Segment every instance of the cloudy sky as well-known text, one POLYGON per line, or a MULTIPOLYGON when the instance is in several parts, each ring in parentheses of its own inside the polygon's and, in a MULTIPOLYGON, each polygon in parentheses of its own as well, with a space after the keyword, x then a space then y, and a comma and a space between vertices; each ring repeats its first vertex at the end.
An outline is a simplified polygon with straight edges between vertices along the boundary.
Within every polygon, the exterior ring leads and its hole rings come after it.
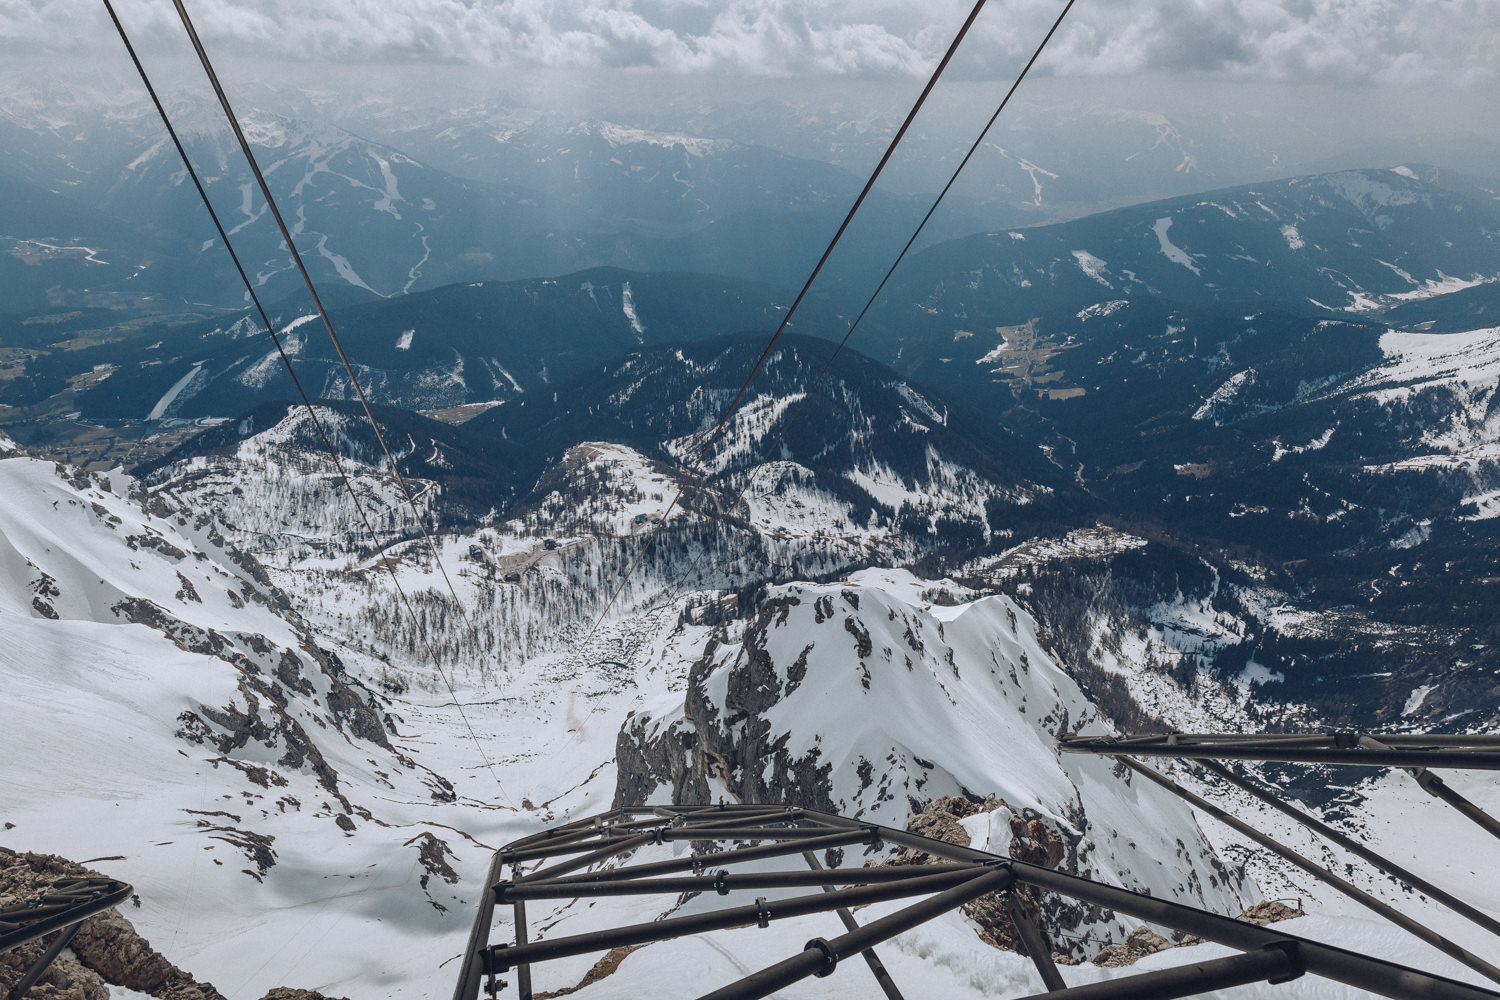
MULTIPOLYGON (((715 72, 774 77, 806 75, 917 76, 927 73, 964 17, 970 0, 403 0, 195 0, 187 5, 207 43, 222 54, 360 63, 391 61, 574 71, 626 67, 682 73, 715 72)), ((1427 85, 1438 83, 1493 84, 1500 66, 1500 0, 1080 0, 1048 56, 1046 72, 1062 76, 1115 76, 1154 72, 1189 72, 1258 81, 1427 85)), ((78 53, 111 41, 100 5, 76 0, 0 0, 0 43, 6 52, 78 53)), ((1061 0, 992 0, 974 31, 968 72, 982 74, 985 66, 1006 67, 1036 42, 1037 30, 1061 7, 1061 0)), ((146 46, 176 33, 172 6, 164 0, 119 0, 117 7, 146 46)))

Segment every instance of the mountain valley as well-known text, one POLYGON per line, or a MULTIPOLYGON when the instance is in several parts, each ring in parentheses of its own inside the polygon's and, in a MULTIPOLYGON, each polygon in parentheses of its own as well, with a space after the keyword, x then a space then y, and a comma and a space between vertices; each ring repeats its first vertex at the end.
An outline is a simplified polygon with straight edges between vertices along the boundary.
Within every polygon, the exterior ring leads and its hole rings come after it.
MULTIPOLYGON (((1500 182, 1416 163, 1283 176, 1266 134, 1092 107, 1076 111, 1133 156, 1108 185, 1088 150, 1022 135, 963 190, 838 347, 927 203, 911 178, 948 159, 929 134, 901 180, 879 190, 826 274, 772 343, 879 138, 852 113, 832 136, 785 104, 691 112, 667 101, 623 122, 507 105, 400 114, 376 97, 329 112, 316 94, 259 90, 246 121, 339 337, 331 341, 215 119, 183 98, 172 108, 251 269, 297 382, 235 284, 170 147, 140 101, 75 94, 59 109, 11 79, 0 136, 0 662, 4 848, 59 854, 133 883, 140 899, 128 916, 163 954, 237 998, 292 984, 348 997, 447 995, 494 849, 544 827, 636 803, 754 802, 826 810, 902 828, 945 808, 971 845, 1233 916, 1273 900, 1298 904, 1287 929, 1476 982, 1473 975, 1111 761, 1058 752, 1059 737, 1140 732, 1498 731, 1500 691, 1500 182)), ((1404 857, 1421 852, 1440 883, 1500 905, 1473 859, 1493 846, 1452 816, 1403 822, 1425 799, 1402 771, 1253 767, 1317 812, 1404 857)), ((636 997, 668 976, 745 974, 822 929, 805 920, 755 939, 698 936, 615 955, 606 973, 581 956, 538 967, 537 989, 551 996, 636 997)), ((1032 965, 957 912, 882 947, 895 976, 958 996, 1021 995, 1041 988, 1032 965)), ((1431 900, 1366 870, 1214 777, 1184 763, 1170 773, 1477 952, 1491 943, 1431 900)), ((1129 973, 1092 962, 1125 946, 1137 925, 1107 910, 1049 903, 1043 921, 1073 984, 1129 973)), ((558 937, 628 912, 616 901, 534 907, 533 928, 558 937)), ((1234 997, 1364 997, 1312 980, 1222 993, 1234 997)), ((1451 783, 1484 807, 1500 807, 1494 783, 1461 771, 1451 783)), ((892 861, 885 847, 823 858, 843 867, 892 861)), ((786 996, 866 995, 839 978, 786 996)), ((639 919, 695 910, 688 896, 639 919)))

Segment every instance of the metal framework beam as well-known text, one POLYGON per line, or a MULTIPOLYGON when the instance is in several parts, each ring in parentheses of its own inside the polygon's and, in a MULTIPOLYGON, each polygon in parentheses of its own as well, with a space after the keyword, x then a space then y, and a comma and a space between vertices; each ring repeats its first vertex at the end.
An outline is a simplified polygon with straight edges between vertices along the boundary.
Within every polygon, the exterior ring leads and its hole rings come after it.
POLYGON ((1374 866, 1397 878, 1493 934, 1500 936, 1500 922, 1431 882, 1388 859, 1308 813, 1294 806, 1215 761, 1199 761, 1200 765, 1216 776, 1374 866))
MULTIPOLYGON (((832 939, 816 938, 791 957, 705 995, 704 1000, 753 1000, 809 977, 833 974, 842 958, 863 953, 888 997, 900 997, 869 952, 877 944, 982 895, 1026 885, 1193 934, 1248 953, 1071 989, 1053 964, 1043 932, 1022 915, 1016 926, 1049 991, 1036 997, 1173 997, 1259 980, 1278 982, 1305 971, 1378 994, 1408 1000, 1500 1000, 1500 992, 1440 977, 1278 931, 899 830, 813 811, 721 805, 717 807, 638 807, 580 821, 518 841, 497 853, 454 1000, 475 1000, 482 977, 511 969, 528 971, 533 963, 738 926, 768 926, 772 919, 822 912, 840 913, 847 933, 832 939), (519 909, 526 900, 652 894, 666 898, 646 912, 647 922, 529 941, 523 913, 518 912, 514 940, 491 945, 488 939, 495 905, 505 902, 519 909), (729 866, 751 861, 811 854, 812 850, 883 842, 924 852, 944 862, 931 865, 801 871, 735 872, 729 866), (815 894, 653 919, 686 896, 800 886, 822 886, 815 894), (635 865, 628 863, 643 846, 687 840, 705 852, 687 857, 635 865), (924 898, 862 926, 846 911, 853 905, 916 896, 924 898), (565 853, 594 859, 594 870, 578 872, 577 859, 547 867, 549 841, 565 853), (517 862, 509 880, 501 880, 498 864, 522 853, 542 867, 529 876, 517 862), (711 842, 737 844, 768 840, 756 847, 735 846, 720 852, 706 851, 711 842), (611 837, 613 854, 600 841, 611 837)), ((517 983, 524 998, 530 993, 529 979, 517 983)))
POLYGON ((1123 764, 1189 804, 1255 842, 1426 943, 1500 984, 1500 968, 1434 931, 1421 922, 1367 893, 1341 877, 1154 770, 1124 755, 1116 757, 1123 764))
MULTIPOLYGON (((583 934, 522 944, 492 946, 488 965, 496 972, 503 972, 519 964, 571 956, 750 924, 766 927, 774 920, 918 895, 945 889, 974 880, 981 872, 970 868, 963 871, 911 876, 899 882, 859 887, 768 902, 763 896, 754 903, 683 917, 673 917, 583 934)), ((911 870, 920 873, 922 868, 915 866, 911 870)))
MULTIPOLYGON (((888 1000, 904 1000, 903 996, 874 950, 871 946, 863 950, 862 954, 872 974, 888 1000)), ((847 931, 853 932, 859 930, 859 925, 849 909, 845 907, 840 907, 835 911, 847 931)), ((824 871, 823 867, 814 854, 806 851, 803 856, 810 868, 816 871, 824 871)), ((832 885, 824 885, 824 892, 832 892, 832 885)), ((870 873, 865 873, 864 878, 870 873)))
MULTIPOLYGON (((1390 744, 1384 750, 1356 741, 1346 746, 1336 735, 1275 739, 1215 739, 1175 734, 1167 736, 1138 736, 1126 739, 1100 739, 1066 736, 1058 741, 1058 750, 1073 754, 1095 754, 1099 756, 1168 757, 1216 760, 1259 760, 1282 763, 1310 763, 1314 765, 1356 765, 1368 768, 1458 768, 1500 772, 1500 746, 1489 741, 1470 746, 1468 741, 1444 741, 1433 744, 1390 744)), ((1379 742, 1387 742, 1390 736, 1380 736, 1379 742)))
POLYGON ((1152 1000, 1168 1000, 1196 996, 1207 991, 1260 982, 1282 983, 1299 977, 1304 974, 1295 947, 1268 946, 1259 950, 1218 959, 1071 988, 1055 988, 1044 994, 1034 994, 1021 1000, 1137 1000, 1148 997, 1152 1000))
POLYGON ((0 954, 53 934, 58 936, 6 994, 6 1000, 21 1000, 76 934, 84 921, 129 899, 134 890, 129 884, 109 878, 88 877, 55 882, 46 893, 32 901, 0 909, 0 954))

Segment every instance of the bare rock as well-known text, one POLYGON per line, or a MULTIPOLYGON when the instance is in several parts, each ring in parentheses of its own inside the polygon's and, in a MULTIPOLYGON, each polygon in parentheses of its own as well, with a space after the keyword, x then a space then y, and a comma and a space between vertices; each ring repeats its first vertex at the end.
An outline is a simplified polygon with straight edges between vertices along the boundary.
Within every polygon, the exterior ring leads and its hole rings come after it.
MULTIPOLYGON (((992 798, 976 801, 960 796, 943 796, 932 800, 907 823, 907 831, 926 837, 959 846, 969 846, 971 841, 969 834, 958 821, 969 816, 1009 807, 1002 799, 992 798)), ((938 860, 918 849, 904 848, 888 863, 896 865, 925 864, 938 860)))
POLYGON ((127 986, 141 992, 153 993, 169 982, 180 980, 185 975, 135 932, 133 925, 116 910, 110 910, 89 921, 74 939, 72 947, 82 963, 99 974, 106 982, 127 986))
POLYGON ((1237 919, 1263 926, 1284 920, 1304 916, 1306 912, 1296 906, 1289 905, 1283 900, 1266 900, 1245 910, 1237 919))
MULTIPOLYGON (((1065 857, 1066 845, 1058 834, 1039 820, 1025 820, 1002 799, 992 797, 980 800, 957 796, 943 796, 929 802, 906 826, 909 832, 960 846, 968 846, 972 839, 959 821, 970 816, 1002 810, 1008 815, 1012 838, 1008 853, 1015 859, 1040 866, 1054 867, 1065 857)), ((990 893, 963 905, 962 912, 976 923, 981 940, 1001 949, 1024 953, 1024 948, 1014 924, 1005 893, 990 893)), ((1047 926, 1034 890, 1023 886, 1010 891, 1023 914, 1040 928, 1047 926)), ((892 865, 923 865, 943 860, 920 850, 905 847, 885 864, 892 865)))
POLYGON ((1140 958, 1175 946, 1169 940, 1142 925, 1131 931, 1123 943, 1108 946, 1100 951, 1092 961, 1094 965, 1104 967, 1120 967, 1135 964, 1140 958))
MULTIPOLYGON (((153 948, 117 909, 111 909, 84 922, 67 951, 49 966, 45 974, 27 994, 27 1000, 110 1000, 110 986, 120 986, 164 1000, 226 1000, 213 986, 180 969, 153 948)), ((0 907, 30 901, 44 895, 55 882, 102 875, 59 856, 16 852, 0 847, 0 907)), ((0 996, 4 995, 32 966, 50 944, 51 938, 29 943, 0 956, 0 996)), ((268 993, 265 1000, 343 1000, 308 991, 279 988, 268 993)))

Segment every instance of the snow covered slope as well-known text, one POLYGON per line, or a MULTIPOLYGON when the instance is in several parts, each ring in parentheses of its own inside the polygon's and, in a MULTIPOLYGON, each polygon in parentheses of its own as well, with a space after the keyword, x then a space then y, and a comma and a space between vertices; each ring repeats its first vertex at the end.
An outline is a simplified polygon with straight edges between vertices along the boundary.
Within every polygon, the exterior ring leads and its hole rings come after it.
MULTIPOLYGON (((189 518, 165 495, 152 496, 121 474, 89 476, 6 449, 0 462, 0 752, 8 762, 3 839, 8 847, 62 851, 136 884, 143 905, 130 916, 158 948, 230 995, 256 995, 283 983, 349 995, 446 996, 490 849, 544 825, 605 809, 614 797, 727 795, 836 807, 899 825, 925 800, 947 792, 1003 797, 1008 813, 1035 821, 1062 844, 1065 866, 1235 913, 1254 885, 1217 860, 1187 812, 1087 759, 1057 760, 1051 735, 1102 726, 1095 711, 1037 638, 1037 625, 1009 600, 975 599, 960 586, 868 570, 835 585, 793 584, 773 589, 748 620, 716 589, 667 596, 648 573, 637 593, 593 634, 560 611, 560 628, 535 615, 551 603, 598 586, 582 567, 590 565, 590 541, 554 538, 555 549, 528 526, 508 538, 495 530, 478 557, 465 536, 442 541, 465 602, 479 599, 478 583, 511 559, 550 585, 513 607, 480 609, 473 617, 508 619, 533 637, 491 668, 440 673, 394 633, 369 626, 394 617, 389 590, 307 570, 309 560, 272 569, 296 593, 269 584, 259 564, 233 554, 208 517, 189 518)), ((1023 959, 993 951, 961 916, 903 936, 884 950, 901 982, 963 996, 1035 987, 1023 959)), ((584 995, 636 996, 643 984, 696 967, 728 974, 776 959, 822 929, 797 921, 775 931, 691 939, 638 952, 584 995)), ((640 488, 634 499, 611 484, 612 502, 586 514, 602 532, 638 533, 655 512, 656 469, 624 449, 602 447, 570 457, 566 475, 618 476, 640 488)), ((1088 934, 1087 953, 1127 928, 1098 914, 1054 913, 1056 929, 1088 934)), ((1319 933, 1366 936, 1394 954, 1424 957, 1338 914, 1319 933)), ((398 567, 412 593, 438 586, 432 561, 409 556, 398 567)), ((1007 822, 966 822, 971 835, 1003 853, 1011 842, 1007 822)), ((1353 996, 1313 984, 1235 995, 1275 997, 1353 996)), ((548 969, 549 988, 577 986, 591 959, 548 969)), ((475 666, 486 657, 464 639, 447 655, 475 666)), ((1090 967, 1067 970, 1070 983, 1119 975, 1090 967)), ((867 984, 853 975, 827 983, 838 997, 867 984)), ((558 914, 562 934, 592 912, 578 907, 558 914)), ((420 606, 428 622, 441 620, 434 598, 420 606)), ((1150 961, 1169 964, 1202 955, 1168 954, 1150 961)))
POLYGON ((458 803, 453 784, 422 760, 453 764, 387 715, 369 690, 351 677, 255 561, 232 550, 208 516, 188 514, 119 473, 92 475, 26 457, 6 440, 0 478, 0 756, 6 761, 2 835, 7 846, 87 858, 136 886, 143 903, 133 920, 180 964, 200 969, 230 995, 255 995, 288 982, 358 995, 382 990, 381 983, 431 978, 438 963, 421 943, 466 927, 473 883, 460 886, 458 874, 483 865, 483 851, 453 820, 475 830, 495 829, 490 807, 458 803), (372 948, 394 955, 388 968, 369 970, 372 948))
MULTIPOLYGON (((1063 869, 1223 912, 1239 913, 1257 892, 1216 857, 1184 807, 1153 789, 1120 781, 1107 764, 1090 759, 1059 758, 1052 741, 1059 735, 1106 730, 1097 712, 1037 640, 1035 623, 1009 599, 995 596, 953 608, 913 602, 921 587, 907 574, 871 571, 844 585, 775 587, 739 641, 716 635, 692 667, 686 692, 668 696, 637 713, 620 737, 618 801, 711 802, 724 793, 742 801, 806 806, 901 827, 929 800, 944 795, 998 797, 1023 820, 1039 820, 1066 844, 1063 869)), ((1094 914, 1065 909, 1048 911, 1056 935, 1117 939, 1129 928, 1094 914)), ((1009 844, 1008 826, 996 824, 992 849, 1004 854, 1009 844)))

